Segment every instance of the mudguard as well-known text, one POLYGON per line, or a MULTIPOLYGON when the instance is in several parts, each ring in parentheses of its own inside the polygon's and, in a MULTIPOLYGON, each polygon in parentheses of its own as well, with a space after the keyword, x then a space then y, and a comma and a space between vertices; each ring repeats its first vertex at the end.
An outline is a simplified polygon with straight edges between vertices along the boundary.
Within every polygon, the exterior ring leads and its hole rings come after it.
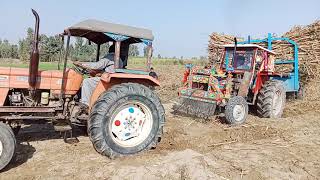
POLYGON ((140 74, 136 74, 118 73, 104 73, 101 77, 101 79, 96 88, 93 92, 91 97, 90 104, 90 109, 102 93, 110 88, 114 85, 118 84, 131 82, 134 83, 142 84, 148 86, 160 86, 160 82, 156 79, 148 75, 140 74))

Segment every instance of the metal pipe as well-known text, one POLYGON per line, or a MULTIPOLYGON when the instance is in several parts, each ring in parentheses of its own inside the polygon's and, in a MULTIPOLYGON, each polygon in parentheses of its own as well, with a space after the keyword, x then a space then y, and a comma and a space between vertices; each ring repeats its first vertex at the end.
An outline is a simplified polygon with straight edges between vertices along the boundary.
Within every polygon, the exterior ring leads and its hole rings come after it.
POLYGON ((71 35, 69 30, 66 30, 68 36, 67 39, 66 49, 64 63, 63 70, 63 74, 61 86, 61 90, 60 101, 63 102, 63 100, 65 93, 65 81, 67 73, 66 72, 67 63, 69 51, 70 45, 70 39, 71 35))
MULTIPOLYGON (((233 63, 235 63, 236 57, 237 43, 237 38, 234 38, 235 43, 234 47, 233 56, 233 63)), ((225 69, 228 69, 228 65, 226 66, 227 68, 225 69)))
POLYGON ((120 49, 121 43, 120 41, 116 41, 115 43, 115 47, 114 62, 114 69, 119 69, 119 66, 120 62, 119 64, 120 58, 120 49))
POLYGON ((97 44, 97 48, 96 61, 98 62, 99 61, 100 51, 100 44, 97 44))
POLYGON ((29 68, 29 80, 28 78, 29 85, 31 92, 33 95, 36 88, 37 79, 39 62, 39 51, 38 47, 39 41, 39 29, 40 19, 38 13, 34 10, 32 8, 32 12, 34 16, 36 21, 35 24, 35 28, 33 44, 30 61, 29 68))
POLYGON ((59 57, 58 66, 58 70, 60 70, 60 65, 62 57, 62 55, 64 44, 64 35, 61 35, 61 43, 59 57))
POLYGON ((152 50, 152 44, 148 45, 147 49, 148 47, 147 60, 147 71, 150 71, 151 69, 151 64, 152 50))
POLYGON ((13 113, 11 112, 20 113, 46 113, 55 112, 55 108, 53 107, 25 107, 21 106, 15 107, 7 106, 3 106, 5 107, 0 107, 0 113, 13 113))

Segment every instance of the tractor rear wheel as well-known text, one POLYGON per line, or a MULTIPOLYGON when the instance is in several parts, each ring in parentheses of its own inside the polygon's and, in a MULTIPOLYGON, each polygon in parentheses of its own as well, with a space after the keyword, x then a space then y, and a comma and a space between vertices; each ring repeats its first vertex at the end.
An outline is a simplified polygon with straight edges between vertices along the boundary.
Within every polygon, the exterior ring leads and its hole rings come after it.
POLYGON ((1 122, 0 123, 0 170, 1 170, 7 166, 12 159, 14 155, 16 146, 16 140, 13 132, 9 126, 1 122))
POLYGON ((113 86, 111 89, 102 94, 94 105, 93 105, 88 124, 88 134, 96 151, 103 155, 113 158, 120 156, 133 154, 153 148, 160 142, 163 132, 163 128, 165 121, 165 113, 164 108, 156 94, 148 88, 140 84, 132 83, 125 83, 113 86))
POLYGON ((239 96, 235 96, 235 97, 230 98, 225 108, 225 115, 227 123, 232 125, 241 124, 245 122, 247 118, 248 114, 248 105, 246 101, 243 97, 239 96))
POLYGON ((260 117, 267 118, 279 118, 282 116, 285 105, 286 99, 286 92, 282 81, 276 80, 270 80, 265 83, 260 91, 258 95, 257 102, 257 112, 260 117))

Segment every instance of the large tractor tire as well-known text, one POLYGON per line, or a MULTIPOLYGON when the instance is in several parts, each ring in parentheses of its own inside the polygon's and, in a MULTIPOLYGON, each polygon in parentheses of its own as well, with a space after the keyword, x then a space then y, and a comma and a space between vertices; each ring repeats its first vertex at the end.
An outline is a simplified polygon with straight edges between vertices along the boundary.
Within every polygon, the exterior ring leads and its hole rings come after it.
POLYGON ((0 123, 0 171, 7 166, 12 159, 14 155, 16 147, 16 140, 13 132, 10 127, 5 124, 1 122, 0 123))
POLYGON ((119 85, 116 85, 109 90, 102 94, 93 106, 90 114, 90 118, 88 124, 88 134, 96 151, 103 155, 113 158, 125 155, 135 154, 148 149, 155 148, 158 142, 160 142, 163 132, 163 128, 165 121, 165 113, 164 108, 156 94, 148 88, 140 84, 132 83, 124 83, 119 85))
POLYGON ((270 80, 265 83, 260 91, 258 95, 257 102, 257 112, 260 117, 267 118, 279 118, 282 116, 285 105, 286 99, 286 92, 282 81, 276 80, 270 80))
POLYGON ((241 124, 245 122, 247 118, 248 114, 248 105, 246 101, 243 97, 239 96, 235 96, 235 97, 230 98, 225 108, 225 113, 226 121, 228 124, 235 125, 241 124))

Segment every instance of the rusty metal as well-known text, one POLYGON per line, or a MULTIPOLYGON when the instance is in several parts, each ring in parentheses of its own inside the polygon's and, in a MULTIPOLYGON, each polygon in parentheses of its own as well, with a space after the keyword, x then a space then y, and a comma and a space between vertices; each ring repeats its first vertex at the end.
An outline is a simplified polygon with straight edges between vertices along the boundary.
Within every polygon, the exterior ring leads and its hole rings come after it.
POLYGON ((120 58, 120 49, 121 43, 120 41, 116 41, 115 43, 115 47, 114 62, 114 67, 115 69, 119 69, 119 66, 120 62, 119 64, 120 58))
POLYGON ((4 107, 0 107, 0 113, 50 113, 55 112, 55 108, 51 107, 21 107, 17 106, 19 107, 13 106, 2 106, 4 107))
POLYGON ((39 29, 40 19, 38 13, 34 10, 32 8, 32 12, 34 15, 36 20, 35 24, 35 28, 33 44, 31 55, 31 58, 29 66, 29 85, 31 90, 34 91, 36 88, 37 79, 39 62, 39 51, 38 47, 39 41, 39 29))
POLYGON ((71 35, 69 30, 66 30, 67 36, 68 34, 67 39, 66 49, 65 56, 63 70, 63 75, 62 80, 61 87, 60 102, 63 102, 63 99, 65 95, 65 91, 66 77, 67 73, 66 72, 68 57, 70 46, 70 39, 71 35))
POLYGON ((16 120, 16 121, 19 120, 45 120, 54 119, 54 117, 50 116, 52 117, 40 116, 0 116, 1 121, 2 120, 7 120, 5 121, 13 120, 11 121, 16 120))
POLYGON ((147 59, 147 71, 150 71, 151 69, 151 64, 152 50, 152 45, 148 45, 147 49, 148 48, 147 52, 148 50, 147 59))

